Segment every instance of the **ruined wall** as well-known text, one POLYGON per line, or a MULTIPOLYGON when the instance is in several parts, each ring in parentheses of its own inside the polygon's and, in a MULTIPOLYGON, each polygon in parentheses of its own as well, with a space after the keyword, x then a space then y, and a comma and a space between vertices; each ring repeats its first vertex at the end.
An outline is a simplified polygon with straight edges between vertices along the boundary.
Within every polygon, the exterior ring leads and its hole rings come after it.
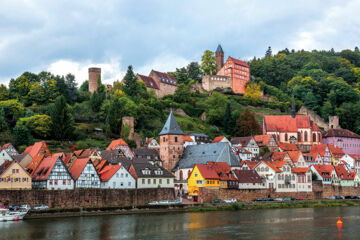
POLYGON ((324 131, 328 131, 329 129, 329 125, 318 115, 313 111, 309 109, 304 106, 303 105, 297 113, 298 114, 308 115, 311 121, 315 122, 320 129, 321 127, 324 131))
POLYGON ((326 198, 330 196, 360 196, 360 187, 345 187, 328 185, 324 185, 320 182, 317 181, 313 183, 313 192, 296 192, 288 193, 284 192, 280 193, 267 189, 261 190, 248 190, 226 189, 203 188, 199 188, 199 202, 209 202, 215 199, 229 199, 234 198, 240 201, 252 201, 259 198, 282 198, 289 197, 293 198, 312 199, 321 199, 326 198))
POLYGON ((12 205, 29 204, 33 206, 44 204, 52 208, 65 208, 88 207, 126 206, 146 205, 148 203, 152 201, 167 200, 171 200, 175 198, 174 189, 166 188, 158 188, 156 189, 129 189, 125 190, 115 189, 89 189, 67 190, 4 190, 0 191, 0 205, 5 205, 7 206, 12 205))

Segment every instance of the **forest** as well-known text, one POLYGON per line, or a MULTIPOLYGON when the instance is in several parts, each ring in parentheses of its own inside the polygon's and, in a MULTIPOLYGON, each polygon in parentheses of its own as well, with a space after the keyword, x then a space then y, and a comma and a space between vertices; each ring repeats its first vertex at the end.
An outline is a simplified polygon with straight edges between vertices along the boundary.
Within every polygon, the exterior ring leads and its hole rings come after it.
MULTIPOLYGON (((135 120, 135 131, 143 138, 157 136, 165 121, 170 109, 182 109, 187 115, 175 115, 181 127, 185 132, 202 132, 213 138, 219 135, 232 136, 243 136, 261 133, 260 125, 263 114, 288 114, 293 95, 298 110, 303 104, 316 112, 326 121, 330 115, 339 115, 341 127, 360 133, 360 54, 358 48, 336 52, 332 49, 328 51, 297 51, 285 49, 273 54, 270 46, 263 57, 250 60, 251 81, 247 85, 245 95, 239 95, 227 90, 220 90, 209 93, 192 90, 192 84, 201 82, 202 75, 213 73, 216 68, 214 53, 208 50, 205 51, 200 63, 193 62, 170 73, 174 75, 178 82, 176 93, 157 100, 154 92, 146 90, 145 84, 139 81, 130 65, 122 82, 116 82, 110 91, 98 80, 99 86, 93 95, 88 92, 88 82, 84 81, 81 86, 77 85, 78 80, 70 73, 63 77, 47 72, 34 73, 26 72, 16 78, 11 79, 8 86, 0 84, 0 143, 12 142, 22 151, 27 145, 42 139, 47 140, 51 149, 64 150, 76 148, 98 147, 103 148, 114 138, 121 137, 122 116, 133 116, 135 120), (102 129, 105 133, 99 134, 94 132, 95 129, 102 129)), ((126 139, 129 144, 134 146, 134 142, 126 139)))

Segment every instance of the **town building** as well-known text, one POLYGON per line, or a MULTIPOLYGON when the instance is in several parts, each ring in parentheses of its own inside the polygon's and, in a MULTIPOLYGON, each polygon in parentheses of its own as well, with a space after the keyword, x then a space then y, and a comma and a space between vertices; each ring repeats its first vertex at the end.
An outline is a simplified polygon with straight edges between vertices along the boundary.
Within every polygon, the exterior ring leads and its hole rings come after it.
POLYGON ((261 150, 267 148, 268 148, 270 152, 274 152, 279 151, 279 148, 277 143, 276 142, 276 141, 272 135, 256 135, 255 137, 254 135, 254 140, 255 140, 260 149, 261 150))
POLYGON ((150 138, 146 140, 144 144, 144 147, 150 149, 155 149, 153 150, 159 151, 160 149, 160 145, 158 143, 155 138, 150 138))
POLYGON ((89 157, 84 157, 86 158, 77 158, 73 163, 71 167, 69 170, 75 182, 75 188, 100 188, 100 179, 98 175, 95 167, 93 163, 89 157))
POLYGON ((312 192, 312 173, 309 167, 296 167, 298 168, 293 168, 292 167, 291 172, 296 175, 296 191, 299 192, 312 192))
POLYGON ((99 173, 101 181, 101 188, 106 189, 132 189, 136 188, 136 182, 134 177, 127 171, 125 167, 120 164, 118 165, 108 165, 103 168, 99 173))
POLYGON ((339 180, 340 186, 344 187, 347 186, 354 186, 354 179, 355 173, 353 173, 353 174, 349 172, 345 169, 344 165, 340 164, 338 166, 334 166, 335 171, 339 180))
POLYGON ((204 144, 211 143, 210 137, 208 135, 201 133, 196 133, 192 132, 194 133, 188 133, 187 135, 197 144, 204 144))
POLYGON ((327 165, 332 165, 332 157, 331 153, 327 144, 321 144, 317 145, 313 145, 311 148, 310 152, 313 153, 317 153, 321 156, 322 160, 322 164, 327 165))
POLYGON ((136 181, 136 189, 153 188, 174 188, 174 177, 172 174, 162 167, 145 162, 135 162, 130 165, 129 169, 129 173, 133 176, 136 181))
POLYGON ((229 144, 231 147, 231 142, 224 136, 217 136, 219 137, 215 137, 212 142, 212 143, 225 142, 229 144))
POLYGON ((176 120, 174 116, 172 111, 171 111, 165 124, 159 134, 160 138, 160 158, 163 162, 163 166, 167 171, 171 172, 182 155, 184 150, 184 143, 183 139, 184 133, 181 129, 176 120))
POLYGON ((221 89, 231 89, 235 93, 245 94, 246 83, 250 80, 250 70, 249 66, 246 62, 229 56, 224 64, 224 53, 221 45, 218 45, 217 49, 215 53, 216 57, 217 69, 217 75, 207 75, 203 76, 202 82, 202 86, 204 90, 208 91, 212 91, 218 88, 221 89))
POLYGON ((306 166, 310 167, 312 165, 321 165, 323 164, 323 160, 319 153, 313 152, 315 153, 309 152, 311 153, 303 153, 304 158, 306 165, 306 166))
POLYGON ((19 154, 14 146, 10 143, 8 143, 4 144, 1 148, 0 146, 0 150, 5 150, 10 156, 14 156, 19 154))
POLYGON ((321 133, 315 122, 311 122, 309 116, 305 115, 295 115, 295 111, 293 106, 292 115, 265 115, 263 122, 263 134, 272 135, 275 137, 277 142, 282 143, 287 143, 296 144, 300 150, 305 151, 309 151, 312 145, 320 144, 322 139, 321 138, 321 133))
POLYGON ((322 142, 325 144, 329 144, 334 145, 340 148, 347 154, 352 154, 359 155, 360 153, 360 136, 357 134, 346 129, 340 129, 331 129, 322 135, 322 142))
POLYGON ((153 70, 152 70, 148 76, 137 74, 137 78, 141 81, 144 82, 146 87, 148 91, 153 91, 159 99, 160 98, 161 98, 165 96, 165 95, 174 94, 178 83, 177 82, 174 76, 173 76, 169 74, 153 70))
POLYGON ((13 157, 4 149, 0 150, 0 165, 1 165, 6 161, 13 161, 13 157))
POLYGON ((276 181, 277 174, 283 172, 278 168, 270 162, 268 161, 260 161, 253 169, 255 170, 262 179, 265 184, 266 188, 270 189, 271 190, 275 190, 277 186, 277 179, 276 181))
POLYGON ((12 161, 6 160, 0 166, 0 189, 5 190, 10 190, 31 189, 32 187, 32 179, 29 173, 16 161, 12 161))
POLYGON ((238 188, 241 189, 264 189, 266 188, 265 184, 259 174, 254 170, 234 170, 234 174, 236 175, 238 183, 238 188))
POLYGON ((35 171, 40 164, 43 160, 45 157, 45 155, 38 155, 40 156, 36 156, 31 159, 31 161, 25 168, 30 174, 32 176, 34 175, 35 171))
POLYGON ((334 166, 330 165, 312 165, 310 168, 311 172, 315 174, 316 176, 316 180, 318 180, 322 182, 322 184, 331 184, 337 179, 337 175, 335 171, 334 166))
POLYGON ((148 149, 138 148, 133 150, 136 156, 136 158, 141 158, 146 159, 149 163, 154 165, 155 164, 161 166, 162 166, 162 160, 160 159, 159 152, 153 149, 148 149))
POLYGON ((107 150, 111 150, 120 149, 124 154, 127 158, 132 159, 136 156, 135 155, 134 153, 128 145, 124 140, 120 138, 121 139, 113 140, 110 144, 106 149, 107 150))
POLYGON ((61 158, 63 157, 63 153, 57 153, 43 159, 38 166, 32 175, 32 187, 35 189, 61 190, 70 189, 74 189, 74 181, 70 173, 61 158))
POLYGON ((231 143, 233 147, 241 147, 246 150, 254 154, 254 156, 258 156, 259 154, 260 149, 255 140, 254 137, 250 136, 246 137, 234 137, 231 139, 231 143))
POLYGON ((23 153, 28 154, 33 158, 36 156, 39 156, 44 155, 44 157, 47 157, 51 155, 50 149, 48 147, 45 141, 40 141, 42 142, 37 142, 33 145, 26 148, 23 153))
POLYGON ((197 144, 190 136, 186 136, 186 134, 183 138, 184 144, 183 143, 184 148, 188 147, 186 146, 195 145, 197 144))
POLYGON ((32 161, 32 157, 28 154, 18 154, 13 156, 13 160, 17 161, 23 168, 27 168, 25 167, 32 161))
POLYGON ((290 151, 286 153, 289 155, 289 156, 294 165, 294 167, 298 168, 302 168, 306 167, 306 163, 303 155, 301 151, 290 151))
POLYGON ((238 189, 238 183, 237 179, 230 166, 225 162, 211 162, 211 161, 206 164, 208 165, 214 169, 219 177, 220 183, 220 188, 237 189, 238 189))
POLYGON ((255 156, 256 155, 242 147, 235 147, 234 150, 234 154, 236 154, 239 158, 240 161, 248 161, 252 160, 255 156))

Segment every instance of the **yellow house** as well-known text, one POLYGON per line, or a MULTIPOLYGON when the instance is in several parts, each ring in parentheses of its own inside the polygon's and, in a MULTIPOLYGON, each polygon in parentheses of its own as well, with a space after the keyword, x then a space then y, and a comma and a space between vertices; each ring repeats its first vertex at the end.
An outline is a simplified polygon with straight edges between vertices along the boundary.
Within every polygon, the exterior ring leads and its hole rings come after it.
POLYGON ((219 188, 220 186, 220 179, 214 167, 211 166, 206 164, 196 164, 193 169, 188 179, 188 187, 189 195, 193 197, 195 201, 197 201, 197 197, 199 193, 199 187, 212 187, 219 188))
POLYGON ((27 189, 31 189, 32 187, 32 179, 30 175, 18 162, 14 160, 15 161, 5 161, 0 167, 0 189, 9 190, 27 189))

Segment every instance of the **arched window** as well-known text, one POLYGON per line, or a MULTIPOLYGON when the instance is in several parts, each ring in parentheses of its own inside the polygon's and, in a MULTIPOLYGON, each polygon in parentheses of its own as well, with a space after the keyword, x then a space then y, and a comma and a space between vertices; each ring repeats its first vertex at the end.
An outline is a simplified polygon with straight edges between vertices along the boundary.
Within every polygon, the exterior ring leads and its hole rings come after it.
POLYGON ((183 174, 182 170, 180 170, 179 175, 179 180, 183 180, 183 174))
POLYGON ((289 134, 285 133, 285 140, 287 143, 288 139, 288 135, 289 134))
POLYGON ((304 136, 304 141, 307 142, 308 140, 308 136, 307 131, 305 131, 304 136))
POLYGON ((301 133, 299 132, 297 133, 298 137, 298 142, 301 142, 301 133))
POLYGON ((313 142, 316 142, 316 135, 317 134, 313 133, 313 142))
POLYGON ((319 132, 318 135, 318 142, 321 142, 321 136, 319 132))

